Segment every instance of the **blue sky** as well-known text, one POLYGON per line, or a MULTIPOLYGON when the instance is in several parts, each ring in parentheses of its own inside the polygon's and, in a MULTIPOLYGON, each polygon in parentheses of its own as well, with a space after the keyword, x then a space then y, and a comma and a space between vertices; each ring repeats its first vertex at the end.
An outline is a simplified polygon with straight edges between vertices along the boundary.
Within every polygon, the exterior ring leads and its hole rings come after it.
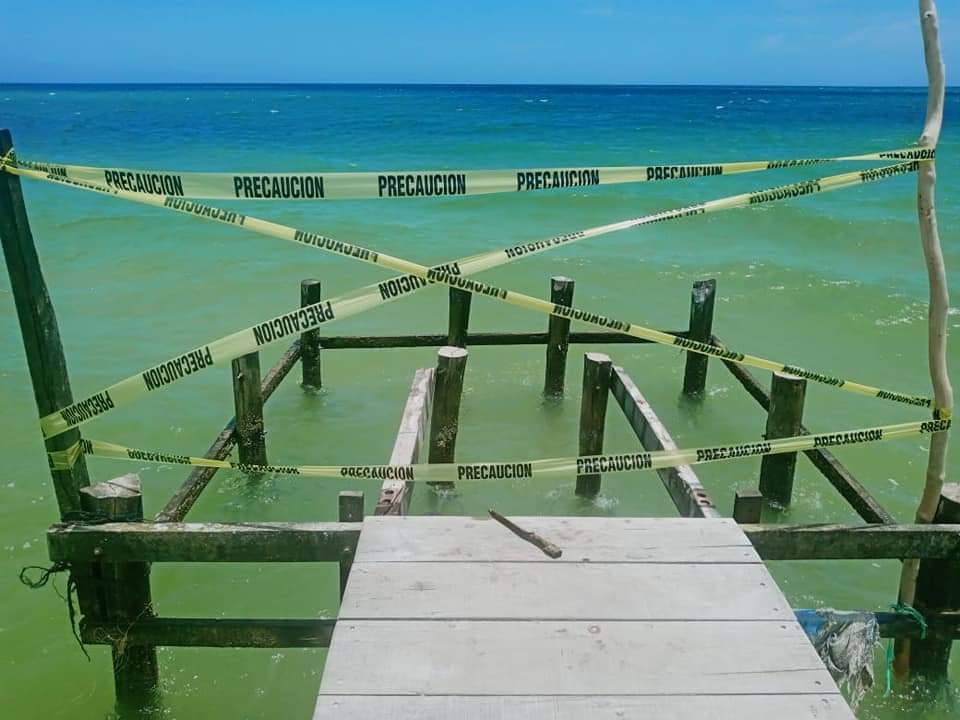
MULTIPOLYGON (((3 11, 4 39, 0 46, 0 82, 136 82, 599 83, 925 85, 915 0, 695 0, 673 1, 581 0, 472 2, 277 0, 266 2, 207 0, 65 2, 61 0, 10 0, 3 11)), ((941 27, 948 71, 960 67, 960 0, 940 0, 941 27)))

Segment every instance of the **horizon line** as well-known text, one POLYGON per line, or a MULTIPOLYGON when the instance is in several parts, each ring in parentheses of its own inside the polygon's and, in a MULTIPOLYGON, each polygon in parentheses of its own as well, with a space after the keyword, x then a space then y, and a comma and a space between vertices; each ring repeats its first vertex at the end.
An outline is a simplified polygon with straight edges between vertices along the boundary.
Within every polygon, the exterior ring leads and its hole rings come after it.
MULTIPOLYGON (((385 86, 406 87, 546 87, 569 88, 582 87, 649 88, 664 87, 705 88, 716 87, 838 89, 846 88, 861 89, 926 89, 928 85, 836 84, 829 83, 791 84, 728 83, 674 83, 670 82, 628 83, 604 82, 588 83, 538 82, 478 82, 456 81, 443 82, 359 81, 157 81, 44 81, 0 81, 0 87, 19 86, 148 86, 156 87, 173 86, 294 86, 381 87, 385 86)), ((958 89, 960 85, 946 85, 947 89, 958 89)))

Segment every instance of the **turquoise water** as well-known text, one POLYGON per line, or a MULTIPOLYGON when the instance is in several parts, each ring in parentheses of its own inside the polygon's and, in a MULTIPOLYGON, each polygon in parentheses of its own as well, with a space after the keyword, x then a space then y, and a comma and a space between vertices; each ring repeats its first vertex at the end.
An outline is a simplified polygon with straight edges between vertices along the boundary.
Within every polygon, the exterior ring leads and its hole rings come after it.
MULTIPOLYGON (((190 170, 338 170, 650 164, 824 156, 903 147, 915 141, 924 116, 925 92, 918 89, 222 86, 100 87, 0 86, 0 123, 12 130, 20 157, 71 163, 190 170)), ((586 241, 485 273, 482 280, 543 297, 551 274, 575 277, 577 306, 656 327, 685 327, 691 282, 709 276, 719 282, 715 331, 730 347, 885 387, 926 394, 926 279, 916 227, 913 178, 761 207, 685 219, 586 241)), ((381 270, 228 228, 79 191, 26 181, 25 199, 65 344, 75 395, 82 396, 165 358, 295 307, 302 277, 319 277, 330 296, 388 276, 381 270)), ((70 635, 64 604, 50 588, 32 593, 15 580, 20 566, 45 563, 44 528, 57 517, 6 273, 0 274, 0 385, 4 477, 0 478, 0 708, 17 718, 103 718, 111 713, 113 693, 108 651, 94 647, 88 664, 70 635)), ((457 199, 294 204, 223 203, 253 214, 429 264, 697 201, 853 168, 848 165, 669 183, 457 199)), ((413 371, 433 363, 433 350, 327 351, 324 392, 307 397, 292 378, 272 397, 266 412, 270 460, 298 464, 377 463, 387 459, 413 371)), ((574 454, 579 404, 575 393, 559 407, 541 403, 542 348, 471 349, 457 452, 462 460, 520 459, 574 454)), ((318 685, 324 651, 164 649, 160 651, 166 718, 309 717, 318 685)), ((162 615, 312 617, 336 613, 336 569, 325 566, 157 566, 153 569, 155 605, 162 615)), ((577 388, 583 351, 601 348, 629 371, 682 446, 757 439, 763 430, 764 415, 720 365, 711 366, 706 402, 694 409, 678 402, 683 355, 654 346, 576 347, 569 354, 568 387, 577 388)), ((85 436, 136 446, 200 455, 233 412, 228 369, 216 369, 88 425, 85 436)), ((508 514, 672 515, 672 506, 654 474, 605 477, 601 497, 587 505, 573 497, 573 477, 552 483, 468 485, 443 502, 419 491, 414 511, 477 515, 491 505, 508 514)), ((189 516, 194 520, 322 520, 335 518, 337 491, 362 488, 372 509, 378 483, 271 478, 258 487, 222 472, 189 516)), ((776 577, 794 606, 885 609, 895 598, 899 565, 893 562, 775 563, 776 577)), ((906 440, 837 453, 898 519, 910 519, 922 484, 926 441, 906 440)), ((446 291, 433 288, 330 328, 341 334, 440 332, 446 328, 446 291)), ((916 410, 810 385, 806 425, 822 431, 918 419, 916 410)), ((958 286, 960 254, 957 141, 951 127, 960 95, 950 94, 940 151, 939 218, 951 285, 958 286)), ((854 513, 802 459, 789 522, 857 522, 854 513)), ((133 470, 142 474, 148 515, 157 511, 186 475, 182 470, 91 459, 91 475, 99 481, 133 470)), ((742 460, 697 469, 719 507, 729 514, 735 489, 755 486, 760 460, 742 460)), ((543 329, 545 317, 479 298, 472 329, 543 329)), ((944 709, 921 710, 908 698, 872 692, 858 714, 871 720, 942 718, 944 709)), ((636 447, 620 415, 611 408, 606 449, 616 452, 636 447)), ((283 350, 265 350, 264 368, 283 350)))

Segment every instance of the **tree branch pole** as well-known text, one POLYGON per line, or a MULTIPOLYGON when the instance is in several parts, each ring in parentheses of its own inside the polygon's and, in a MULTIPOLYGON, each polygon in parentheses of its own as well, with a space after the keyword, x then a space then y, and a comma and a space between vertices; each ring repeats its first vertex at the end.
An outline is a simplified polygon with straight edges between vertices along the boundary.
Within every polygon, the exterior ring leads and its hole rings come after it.
MULTIPOLYGON (((949 295, 935 209, 936 164, 934 160, 920 162, 918 174, 918 214, 920 234, 929 283, 928 332, 928 362, 937 408, 949 410, 953 405, 953 392, 947 372, 946 338, 949 295)), ((919 140, 919 146, 935 148, 939 139, 944 109, 945 74, 940 45, 937 10, 933 0, 919 0, 919 7, 925 62, 928 79, 928 97, 925 125, 919 140)), ((916 523, 930 523, 936 510, 944 481, 948 440, 948 433, 935 433, 931 435, 924 491, 916 513, 916 523)), ((914 603, 919 560, 908 559, 903 563, 899 594, 900 601, 909 604, 914 603)), ((910 650, 909 641, 902 641, 898 649, 895 666, 901 676, 907 672, 910 650)))

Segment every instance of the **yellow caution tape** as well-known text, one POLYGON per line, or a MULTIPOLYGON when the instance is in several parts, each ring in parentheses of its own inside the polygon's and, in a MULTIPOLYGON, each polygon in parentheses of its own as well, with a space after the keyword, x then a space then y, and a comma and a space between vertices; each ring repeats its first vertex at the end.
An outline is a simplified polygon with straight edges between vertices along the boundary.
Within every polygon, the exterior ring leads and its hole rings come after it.
POLYGON ((435 282, 499 299, 509 304, 586 323, 652 341, 762 369, 786 372, 847 391, 916 406, 935 407, 931 398, 892 391, 679 337, 641 326, 576 309, 465 278, 464 268, 476 272, 584 238, 646 224, 839 189, 917 171, 919 160, 881 168, 842 174, 719 199, 483 254, 458 262, 429 268, 403 259, 280 224, 178 198, 150 196, 83 183, 8 165, 9 172, 76 187, 205 218, 403 272, 407 275, 361 289, 335 299, 294 310, 175 357, 40 419, 45 438, 54 436, 185 377, 284 338, 369 309, 435 282))
POLYGON ((558 458, 527 461, 396 465, 299 466, 289 465, 251 465, 215 459, 136 449, 106 442, 83 439, 69 450, 49 452, 54 469, 70 468, 80 454, 109 458, 170 465, 184 465, 307 477, 423 481, 475 481, 536 479, 559 474, 614 473, 666 468, 809 450, 817 448, 870 443, 947 431, 952 420, 929 420, 755 442, 675 450, 558 458))
POLYGON ((242 173, 192 172, 96 167, 16 160, 19 166, 63 179, 106 186, 111 189, 156 196, 213 199, 306 200, 447 197, 672 180, 735 174, 852 161, 913 160, 933 159, 934 148, 917 148, 824 158, 641 166, 537 168, 486 170, 403 170, 360 172, 248 172, 242 173))

